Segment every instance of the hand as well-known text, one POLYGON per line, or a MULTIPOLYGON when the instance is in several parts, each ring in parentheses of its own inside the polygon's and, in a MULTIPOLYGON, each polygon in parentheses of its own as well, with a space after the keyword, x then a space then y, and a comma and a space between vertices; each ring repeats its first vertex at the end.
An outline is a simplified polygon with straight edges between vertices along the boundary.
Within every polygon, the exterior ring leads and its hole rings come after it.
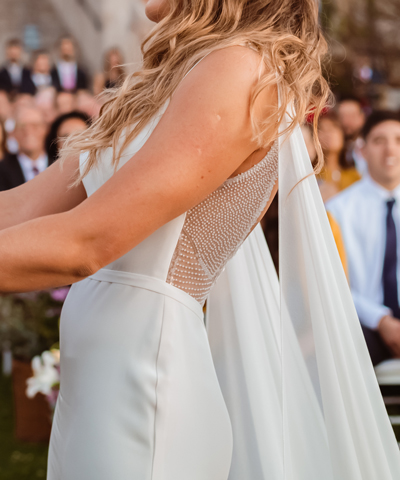
POLYGON ((382 339, 387 346, 393 353, 395 358, 400 358, 400 320, 395 318, 390 315, 385 315, 380 321, 378 325, 378 331, 382 339))

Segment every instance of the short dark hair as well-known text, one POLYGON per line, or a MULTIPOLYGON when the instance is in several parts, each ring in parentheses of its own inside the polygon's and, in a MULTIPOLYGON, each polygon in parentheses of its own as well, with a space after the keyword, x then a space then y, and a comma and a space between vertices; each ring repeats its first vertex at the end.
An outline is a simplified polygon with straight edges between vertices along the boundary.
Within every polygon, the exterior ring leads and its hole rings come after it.
POLYGON ((64 40, 67 40, 73 43, 74 46, 76 46, 76 42, 74 37, 73 36, 68 34, 63 34, 65 35, 60 36, 57 43, 58 48, 59 48, 64 40))
POLYGON ((367 119, 363 128, 361 134, 364 139, 369 135, 373 128, 374 128, 381 123, 388 121, 396 121, 400 123, 400 114, 394 111, 386 110, 380 110, 376 111, 373 111, 367 119))
POLYGON ((31 57, 31 62, 34 63, 38 58, 38 57, 43 55, 50 56, 50 52, 45 49, 38 49, 34 51, 33 50, 31 57))
POLYGON ((22 41, 18 38, 12 38, 7 41, 6 46, 7 48, 17 46, 21 48, 22 48, 22 41))
POLYGON ((89 116, 85 113, 80 111, 74 111, 58 116, 51 125, 45 142, 45 146, 49 159, 50 164, 58 158, 58 148, 57 143, 58 135, 58 131, 62 124, 66 121, 72 119, 79 119, 86 123, 88 127, 91 125, 91 120, 89 116))
POLYGON ((356 96, 354 95, 345 95, 341 97, 340 98, 338 103, 339 105, 342 103, 346 102, 350 102, 357 103, 362 109, 363 104, 362 100, 356 96))

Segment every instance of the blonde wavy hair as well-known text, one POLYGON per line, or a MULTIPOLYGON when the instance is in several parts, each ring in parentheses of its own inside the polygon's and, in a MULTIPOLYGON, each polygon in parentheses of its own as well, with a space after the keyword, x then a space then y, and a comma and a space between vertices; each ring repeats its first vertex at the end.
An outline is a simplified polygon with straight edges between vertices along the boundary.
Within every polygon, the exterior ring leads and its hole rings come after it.
POLYGON ((78 155, 82 151, 88 151, 89 155, 82 173, 75 183, 79 182, 97 164, 99 151, 110 146, 113 150, 112 162, 116 170, 122 152, 171 96, 188 71, 202 58, 212 51, 245 42, 249 43, 260 53, 260 67, 265 64, 268 68, 260 68, 259 79, 252 92, 250 108, 254 138, 260 148, 269 145, 278 135, 278 129, 289 104, 293 105, 293 121, 288 130, 303 122, 308 115, 312 114, 318 160, 315 168, 318 172, 324 160, 316 132, 318 117, 330 100, 330 89, 322 74, 321 61, 327 50, 327 46, 318 24, 318 6, 316 0, 170 0, 169 14, 157 24, 142 44, 143 64, 140 70, 126 78, 121 87, 107 92, 109 97, 103 106, 98 120, 84 133, 71 136, 62 150, 60 156, 62 163, 69 155, 78 155), (263 88, 274 84, 279 88, 280 104, 267 118, 256 121, 253 114, 255 101, 263 88), (118 139, 127 127, 127 132, 124 142, 118 147, 118 139))

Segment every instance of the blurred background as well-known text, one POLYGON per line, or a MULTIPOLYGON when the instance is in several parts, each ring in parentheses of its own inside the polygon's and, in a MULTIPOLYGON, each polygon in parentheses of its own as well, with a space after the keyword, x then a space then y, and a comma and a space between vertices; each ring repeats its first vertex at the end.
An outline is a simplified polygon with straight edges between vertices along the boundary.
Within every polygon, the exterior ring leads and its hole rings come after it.
MULTIPOLYGON (((84 130, 98 116, 102 104, 101 93, 105 88, 118 86, 125 77, 136 70, 141 62, 140 44, 153 25, 144 16, 144 2, 140 0, 0 0, 0 190, 7 190, 28 181, 57 159, 58 152, 67 136, 75 131, 84 130)), ((323 199, 327 201, 366 175, 367 169, 362 153, 363 142, 360 133, 368 116, 376 110, 400 111, 400 0, 323 0, 320 5, 320 21, 329 43, 330 55, 323 68, 337 99, 336 107, 324 115, 318 128, 326 163, 318 179, 323 199)), ((58 391, 58 325, 60 310, 68 291, 66 287, 43 292, 0 296, 0 345, 1 355, 0 392, 0 480, 20 480, 45 478, 48 439, 51 425, 51 417, 58 391)), ((278 268, 278 207, 276 199, 262 222, 275 264, 278 268)), ((313 132, 306 122, 303 131, 312 160, 316 155, 312 143, 313 132)))

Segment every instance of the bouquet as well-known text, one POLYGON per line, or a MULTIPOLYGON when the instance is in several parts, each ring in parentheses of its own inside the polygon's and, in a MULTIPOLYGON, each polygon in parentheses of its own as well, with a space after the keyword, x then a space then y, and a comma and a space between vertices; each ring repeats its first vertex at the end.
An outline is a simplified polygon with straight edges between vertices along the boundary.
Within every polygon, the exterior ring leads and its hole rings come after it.
POLYGON ((57 349, 52 349, 49 351, 45 351, 39 356, 35 356, 32 360, 31 364, 34 375, 27 380, 27 385, 26 394, 29 398, 33 398, 37 393, 41 393, 45 396, 52 411, 54 414, 55 407, 59 392, 60 380, 60 351, 57 349))

